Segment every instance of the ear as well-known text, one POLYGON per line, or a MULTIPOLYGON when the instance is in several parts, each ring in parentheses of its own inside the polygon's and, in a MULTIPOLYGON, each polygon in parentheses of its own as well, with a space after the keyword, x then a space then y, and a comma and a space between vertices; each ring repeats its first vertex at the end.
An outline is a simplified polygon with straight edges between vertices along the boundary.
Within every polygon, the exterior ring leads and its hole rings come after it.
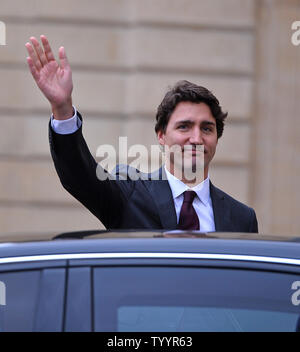
POLYGON ((161 130, 160 129, 157 133, 157 138, 160 145, 165 145, 165 135, 163 131, 161 130))

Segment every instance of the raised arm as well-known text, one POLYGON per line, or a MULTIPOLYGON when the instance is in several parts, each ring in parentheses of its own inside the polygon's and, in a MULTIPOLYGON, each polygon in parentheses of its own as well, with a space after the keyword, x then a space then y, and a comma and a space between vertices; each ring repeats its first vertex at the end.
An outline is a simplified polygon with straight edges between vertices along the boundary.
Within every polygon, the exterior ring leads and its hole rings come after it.
POLYGON ((59 47, 59 62, 56 61, 48 40, 45 35, 40 35, 42 46, 39 43, 35 37, 30 37, 30 42, 25 43, 29 56, 27 59, 30 71, 37 85, 48 100, 50 104, 54 118, 58 120, 64 120, 73 116, 72 99, 72 92, 73 88, 72 77, 72 73, 66 54, 64 47, 59 47))

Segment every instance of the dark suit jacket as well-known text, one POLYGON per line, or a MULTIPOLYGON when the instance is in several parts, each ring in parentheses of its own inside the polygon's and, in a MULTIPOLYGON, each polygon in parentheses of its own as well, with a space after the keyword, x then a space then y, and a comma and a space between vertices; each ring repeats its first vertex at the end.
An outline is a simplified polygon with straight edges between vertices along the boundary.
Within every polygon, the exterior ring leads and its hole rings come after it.
MULTIPOLYGON (((51 152, 55 167, 64 188, 86 207, 109 229, 162 229, 171 230, 177 228, 177 221, 174 203, 168 180, 157 180, 157 175, 150 174, 135 181, 129 179, 125 180, 120 180, 124 174, 124 168, 116 171, 117 179, 101 181, 96 176, 97 164, 90 152, 82 135, 82 128, 72 134, 66 135, 56 134, 49 125, 49 136, 51 152)), ((210 193, 212 201, 216 231, 227 232, 258 232, 257 220, 254 210, 234 199, 210 183, 210 193)), ((163 167, 158 172, 163 175, 163 167)))

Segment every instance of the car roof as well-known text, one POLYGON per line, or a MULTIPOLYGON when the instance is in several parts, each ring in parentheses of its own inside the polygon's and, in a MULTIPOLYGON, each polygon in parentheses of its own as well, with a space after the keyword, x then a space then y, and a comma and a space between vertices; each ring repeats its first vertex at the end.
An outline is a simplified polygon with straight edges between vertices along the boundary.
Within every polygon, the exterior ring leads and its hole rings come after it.
POLYGON ((84 239, 78 237, 84 233, 80 231, 72 233, 56 235, 54 240, 15 242, 6 242, 0 244, 0 258, 20 256, 25 256, 76 254, 110 253, 131 253, 160 254, 164 253, 185 254, 215 254, 261 256, 300 259, 300 241, 299 237, 284 237, 265 235, 238 233, 212 233, 188 232, 138 231, 108 231, 90 230, 84 239))
POLYGON ((52 232, 39 234, 32 233, 14 234, 0 234, 0 244, 9 242, 13 243, 24 242, 41 242, 61 239, 65 240, 70 239, 85 239, 132 238, 197 238, 232 239, 262 241, 300 242, 300 236, 293 235, 265 234, 234 232, 212 232, 188 231, 174 230, 170 231, 162 230, 122 230, 124 229, 118 230, 94 229, 92 230, 70 231, 69 232, 55 233, 52 232))

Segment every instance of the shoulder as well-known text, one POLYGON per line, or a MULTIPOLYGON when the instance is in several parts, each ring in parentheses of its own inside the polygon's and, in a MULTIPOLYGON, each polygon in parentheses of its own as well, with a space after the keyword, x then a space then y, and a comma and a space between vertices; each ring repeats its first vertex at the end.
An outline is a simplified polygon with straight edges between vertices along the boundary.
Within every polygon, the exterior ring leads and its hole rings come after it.
POLYGON ((116 166, 111 173, 117 180, 121 180, 136 181, 140 180, 145 181, 154 181, 167 180, 166 176, 162 167, 159 169, 149 173, 145 172, 144 172, 129 165, 123 164, 118 164, 116 166))
POLYGON ((245 232, 258 233, 258 224, 256 216, 254 209, 239 201, 210 183, 210 192, 211 198, 213 205, 214 211, 216 211, 218 217, 229 220, 229 224, 226 229, 226 230, 230 229, 230 231, 245 232))
POLYGON ((255 213, 254 209, 239 201, 220 189, 215 186, 210 182, 210 192, 212 200, 213 201, 222 200, 220 199, 225 200, 228 205, 235 210, 240 212, 242 213, 246 213, 250 214, 251 213, 255 214, 255 213))
POLYGON ((122 181, 132 181, 145 180, 149 180, 150 174, 145 173, 140 171, 140 170, 133 167, 129 165, 123 164, 119 164, 112 170, 111 174, 114 178, 114 179, 122 181))

